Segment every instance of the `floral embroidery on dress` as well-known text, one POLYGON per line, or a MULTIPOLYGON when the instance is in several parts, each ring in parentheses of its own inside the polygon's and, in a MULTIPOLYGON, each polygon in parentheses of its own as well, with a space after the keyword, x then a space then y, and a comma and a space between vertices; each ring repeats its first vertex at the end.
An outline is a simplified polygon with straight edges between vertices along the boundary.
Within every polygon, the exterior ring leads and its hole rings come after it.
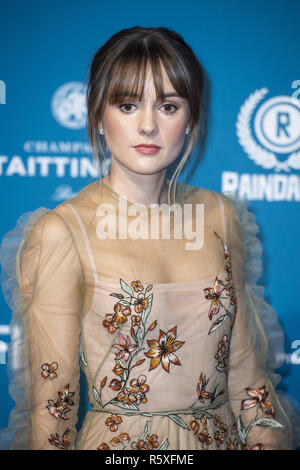
POLYGON ((134 351, 137 347, 137 344, 131 344, 131 341, 129 336, 127 336, 125 340, 124 336, 120 333, 118 338, 119 342, 118 344, 115 344, 112 346, 120 350, 120 352, 116 354, 115 359, 120 359, 124 358, 125 362, 127 362, 130 356, 130 353, 134 351))
MULTIPOLYGON (((132 281, 130 286, 121 279, 120 278, 121 287, 129 296, 130 301, 126 300, 123 294, 115 293, 111 293, 110 295, 120 300, 113 306, 114 313, 107 313, 103 321, 103 325, 110 334, 114 334, 121 324, 126 323, 132 312, 131 304, 133 306, 135 313, 140 314, 143 312, 145 317, 147 306, 150 308, 152 298, 152 294, 145 298, 146 293, 152 289, 152 285, 149 285, 144 293, 141 292, 144 288, 139 280, 135 281, 132 281)), ((142 318, 138 315, 132 315, 132 326, 140 325, 142 318)))
POLYGON ((209 381, 210 380, 205 378, 207 377, 201 373, 201 374, 198 380, 197 388, 196 388, 198 399, 200 402, 204 402, 204 399, 210 399, 211 403, 216 399, 218 395, 221 395, 225 393, 225 390, 221 390, 218 394, 217 391, 219 387, 218 385, 216 386, 213 392, 208 392, 206 391, 206 387, 209 381))
POLYGON ((229 348, 228 335, 225 334, 222 338, 218 343, 218 349, 215 358, 217 360, 217 364, 216 369, 220 372, 226 372, 227 363, 229 354, 229 348))
POLYGON ((220 239, 223 247, 223 255, 225 260, 224 267, 227 274, 224 281, 216 276, 213 287, 204 288, 205 298, 211 300, 208 316, 210 320, 222 310, 226 312, 213 322, 208 334, 210 334, 214 331, 228 318, 231 320, 231 326, 233 322, 232 313, 227 308, 222 300, 230 298, 230 303, 235 306, 234 315, 236 311, 237 303, 235 290, 231 273, 231 260, 230 253, 227 246, 219 235, 214 231, 215 236, 220 239))
POLYGON ((275 411, 271 402, 267 398, 269 393, 264 385, 261 387, 256 389, 252 389, 248 387, 244 389, 251 398, 241 400, 241 410, 247 410, 253 407, 257 406, 256 415, 250 422, 246 428, 245 427, 241 418, 241 415, 238 416, 238 434, 242 443, 242 450, 264 450, 264 446, 262 443, 258 443, 251 447, 247 444, 247 438, 253 427, 257 426, 279 428, 284 429, 283 425, 274 419, 275 415, 275 411), (258 418, 259 410, 263 413, 260 418, 258 418))
POLYGON ((268 392, 265 386, 261 387, 263 388, 253 389, 249 388, 249 387, 245 389, 247 393, 251 398, 252 399, 248 399, 242 400, 241 405, 241 409, 243 410, 251 408, 259 404, 259 405, 261 409, 265 414, 269 414, 273 416, 275 415, 275 412, 272 404, 268 399, 267 401, 268 392))
POLYGON ((48 439, 49 443, 62 450, 67 450, 70 444, 71 443, 67 440, 67 436, 70 431, 70 429, 69 428, 65 430, 61 439, 58 433, 54 434, 56 435, 52 434, 50 435, 50 439, 48 439))
POLYGON ((74 396, 75 392, 70 392, 69 389, 69 384, 65 386, 63 390, 58 392, 59 397, 57 401, 55 402, 52 400, 48 400, 48 405, 46 405, 46 407, 51 415, 55 416, 57 419, 60 418, 65 419, 63 420, 67 420, 70 418, 66 415, 70 410, 71 409, 67 406, 73 406, 74 404, 72 397, 74 396))
POLYGON ((200 432, 198 436, 198 440, 203 444, 203 448, 204 448, 208 445, 209 445, 214 441, 209 433, 207 428, 204 428, 203 432, 200 432))
POLYGON ((42 369, 41 376, 46 379, 47 378, 53 379, 57 377, 57 373, 55 371, 58 367, 58 363, 56 362, 50 363, 52 364, 46 363, 42 364, 41 369, 42 369))
POLYGON ((114 432, 118 430, 118 425, 123 421, 121 417, 115 414, 113 414, 105 420, 105 424, 110 427, 110 431, 114 432))
MULTIPOLYGON (((156 449, 163 450, 167 449, 169 443, 167 438, 160 446, 158 439, 158 434, 151 434, 151 422, 147 420, 144 430, 143 434, 138 441, 131 442, 131 439, 128 433, 123 432, 113 438, 108 442, 115 447, 120 445, 123 447, 119 450, 124 450, 130 443, 131 449, 136 450, 149 450, 156 449)), ((112 450, 106 442, 102 442, 97 448, 97 450, 112 450)))
MULTIPOLYGON (((99 391, 94 385, 93 390, 95 399, 102 408, 111 403, 123 408, 139 410, 139 406, 147 402, 146 395, 150 388, 146 383, 147 377, 143 374, 132 378, 132 370, 145 362, 146 358, 140 359, 133 363, 133 358, 144 350, 146 336, 157 327, 157 320, 153 321, 147 329, 146 322, 152 307, 153 294, 146 295, 151 291, 153 284, 148 285, 145 290, 140 281, 132 281, 130 285, 120 278, 121 289, 129 296, 125 297, 123 294, 115 293, 109 294, 119 299, 114 308, 115 314, 107 314, 103 324, 109 333, 115 332, 121 323, 125 323, 131 316, 130 336, 119 333, 118 342, 113 344, 113 348, 117 349, 113 371, 118 377, 111 380, 108 386, 113 390, 119 392, 114 398, 103 404, 101 396, 102 390, 106 384, 107 376, 102 379, 99 391), (135 313, 131 315, 131 304, 135 313)), ((169 372, 171 362, 176 365, 181 365, 180 359, 173 353, 183 345, 185 341, 176 341, 177 333, 176 325, 166 332, 159 330, 159 338, 147 340, 149 349, 142 354, 151 359, 149 371, 155 369, 160 363, 165 371, 169 372)))
POLYGON ((150 348, 147 352, 143 353, 149 358, 151 358, 151 361, 149 371, 157 367, 160 363, 165 371, 169 372, 170 362, 176 365, 181 365, 181 364, 178 358, 174 353, 177 350, 186 342, 182 341, 175 341, 177 334, 177 326, 175 326, 166 333, 162 330, 159 330, 159 340, 147 340, 148 345, 150 348))
MULTIPOLYGON (((102 391, 107 383, 107 376, 101 379, 99 390, 94 385, 93 389, 95 400, 103 410, 107 405, 112 404, 127 410, 121 412, 129 416, 140 410, 140 406, 147 401, 147 395, 150 389, 145 375, 141 374, 136 377, 132 377, 133 367, 139 367, 146 359, 140 359, 134 362, 134 358, 144 349, 146 335, 157 327, 157 320, 152 321, 148 329, 146 323, 152 306, 153 294, 145 295, 152 289, 152 285, 148 285, 145 289, 139 280, 133 282, 129 285, 120 279, 121 288, 129 297, 116 293, 109 294, 119 299, 114 308, 115 314, 107 314, 103 324, 109 333, 115 332, 121 323, 125 323, 131 317, 130 335, 118 334, 118 343, 114 343, 113 347, 118 350, 115 354, 115 365, 112 370, 117 377, 110 380, 109 387, 118 393, 115 397, 104 404, 102 400, 102 391), (131 305, 133 305, 135 314, 131 314, 131 305)), ((214 415, 208 412, 209 409, 214 409, 221 405, 215 405, 215 400, 226 392, 217 384, 213 390, 207 390, 209 379, 201 372, 195 388, 196 399, 187 409, 168 412, 147 412, 147 416, 156 415, 166 416, 181 427, 191 431, 192 429, 180 415, 189 415, 194 417, 194 432, 197 427, 197 420, 207 423, 207 419, 213 419, 214 415)), ((166 372, 170 373, 170 364, 181 365, 180 359, 174 353, 184 345, 185 341, 177 341, 177 324, 167 331, 159 330, 158 339, 146 339, 149 349, 143 353, 150 361, 149 372, 161 365, 166 372)), ((131 448, 140 449, 157 448, 157 434, 150 434, 149 429, 139 440, 131 443, 131 448)), ((112 438, 109 443, 103 442, 99 445, 98 450, 109 449, 111 445, 122 445, 124 449, 130 440, 124 439, 120 435, 112 438)), ((219 349, 219 363, 221 368, 225 363, 225 345, 227 337, 223 337, 219 349)), ((207 435, 204 428, 197 437, 207 445, 211 437, 207 435)), ((107 421, 107 425, 113 424, 113 430, 116 423, 111 416, 107 421)), ((221 436, 217 434, 218 442, 222 442, 221 436)))
MULTIPOLYGON (((284 427, 274 419, 275 411, 271 402, 267 400, 268 392, 265 386, 255 389, 248 387, 245 390, 250 398, 241 401, 241 411, 247 410, 257 405, 257 411, 255 417, 250 422, 247 427, 245 427, 240 413, 237 420, 237 426, 234 430, 238 435, 240 442, 229 438, 227 442, 227 449, 252 450, 264 450, 264 444, 258 443, 251 447, 247 443, 247 439, 249 432, 256 426, 282 428, 284 427), (271 417, 264 417, 258 418, 258 413, 260 409, 264 415, 271 415, 271 417)), ((219 235, 214 231, 215 235, 219 238, 222 244, 225 262, 224 265, 227 275, 224 282, 216 277, 214 286, 204 289, 206 299, 212 300, 209 311, 209 319, 216 315, 223 309, 226 313, 217 318, 211 327, 208 334, 210 334, 214 331, 229 317, 231 321, 230 331, 232 329, 233 319, 230 312, 226 308, 221 299, 230 298, 230 304, 235 306, 234 315, 237 310, 237 300, 234 286, 232 276, 230 251, 219 235)), ((219 362, 216 368, 220 373, 226 370, 229 352, 229 343, 228 336, 224 335, 218 343, 218 350, 214 358, 219 362)), ((224 441, 222 429, 216 431, 214 436, 217 446, 221 445, 224 441)), ((216 419, 215 424, 219 423, 216 419)))
MULTIPOLYGON (((140 280, 132 281, 130 285, 120 279, 121 287, 125 294, 110 293, 119 300, 113 307, 114 313, 107 313, 103 325, 110 334, 116 333, 121 324, 131 321, 130 336, 119 333, 117 342, 112 345, 115 349, 115 364, 112 370, 117 377, 110 380, 108 386, 117 393, 115 397, 104 404, 101 395, 103 389, 107 383, 107 376, 101 379, 99 391, 93 386, 94 396, 97 403, 93 407, 96 412, 98 403, 103 411, 109 403, 123 409, 106 419, 105 423, 114 434, 124 423, 118 413, 128 416, 138 415, 167 417, 180 427, 193 433, 204 449, 208 449, 212 446, 230 450, 262 450, 265 446, 260 442, 252 446, 248 445, 247 438, 250 431, 256 426, 283 428, 281 424, 274 419, 275 412, 271 402, 267 400, 268 392, 264 386, 257 389, 245 388, 249 398, 241 401, 241 412, 257 406, 256 417, 245 427, 240 415, 231 425, 224 423, 219 415, 212 413, 229 399, 225 396, 220 400, 215 400, 225 394, 225 389, 218 383, 208 388, 210 378, 202 371, 195 386, 195 401, 185 409, 168 411, 142 411, 142 405, 149 400, 150 387, 147 383, 147 376, 142 374, 132 377, 133 368, 142 365, 146 359, 138 359, 140 352, 150 359, 149 373, 161 364, 163 370, 170 373, 170 364, 182 365, 176 353, 186 342, 177 340, 177 325, 173 326, 167 331, 159 330, 157 339, 149 339, 145 337, 158 326, 157 320, 152 321, 147 329, 147 320, 153 303, 153 294, 146 295, 153 288, 152 284, 148 285, 145 290, 140 280), (257 418, 260 410, 264 415, 257 418), (143 352, 146 342, 148 350, 143 352)), ((223 248, 225 274, 224 278, 216 277, 213 285, 204 289, 205 298, 210 300, 208 317, 212 324, 208 332, 208 336, 217 330, 225 321, 230 320, 229 331, 222 334, 218 341, 214 358, 217 362, 216 369, 221 373, 227 373, 231 332, 237 310, 237 298, 232 277, 230 252, 220 236, 214 231, 215 236, 221 241, 223 248)), ((110 450, 111 446, 123 449, 128 447, 139 450, 154 449, 166 449, 169 443, 167 438, 160 446, 158 434, 150 432, 151 421, 147 421, 143 435, 133 441, 128 433, 122 432, 108 441, 99 443, 98 450, 110 450)))

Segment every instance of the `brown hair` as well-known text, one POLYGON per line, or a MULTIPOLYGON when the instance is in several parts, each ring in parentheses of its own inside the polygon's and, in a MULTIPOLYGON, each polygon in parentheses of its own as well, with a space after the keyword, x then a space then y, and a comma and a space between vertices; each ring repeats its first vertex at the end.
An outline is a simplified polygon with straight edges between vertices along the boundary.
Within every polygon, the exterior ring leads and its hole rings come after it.
POLYGON ((150 62, 157 99, 162 99, 163 91, 161 69, 161 64, 163 64, 170 81, 177 92, 189 102, 190 110, 189 133, 186 137, 183 155, 170 180, 168 198, 170 205, 172 186, 175 182, 172 204, 174 199, 178 177, 186 162, 196 146, 201 133, 201 123, 203 99, 203 89, 204 73, 201 65, 191 48, 177 32, 164 27, 154 28, 138 26, 118 31, 98 49, 92 59, 87 90, 87 130, 92 149, 93 156, 96 162, 99 160, 101 174, 101 156, 106 169, 107 165, 107 149, 104 136, 100 135, 98 127, 104 113, 107 104, 121 104, 125 97, 136 96, 141 100, 143 96, 146 70, 150 62))

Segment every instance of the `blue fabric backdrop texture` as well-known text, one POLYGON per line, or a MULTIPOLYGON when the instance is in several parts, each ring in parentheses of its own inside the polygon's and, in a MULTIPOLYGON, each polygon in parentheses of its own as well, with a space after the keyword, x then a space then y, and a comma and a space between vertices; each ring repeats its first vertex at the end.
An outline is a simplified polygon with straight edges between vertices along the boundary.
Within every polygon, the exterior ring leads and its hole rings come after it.
MULTIPOLYGON (((85 129, 86 111, 84 96, 87 83, 88 65, 96 49, 118 30, 134 26, 165 26, 178 31, 192 47, 206 70, 210 115, 205 151, 199 161, 195 154, 179 181, 220 192, 235 191, 250 202, 250 209, 255 215, 263 248, 263 273, 258 284, 265 285, 265 298, 276 311, 286 337, 283 365, 276 371, 282 375, 280 388, 300 402, 300 313, 297 295, 299 278, 300 124, 300 81, 299 58, 300 31, 299 26, 300 0, 252 1, 224 0, 174 2, 153 0, 149 3, 99 0, 42 2, 30 0, 16 4, 7 2, 1 6, 0 52, 0 197, 1 205, 0 238, 15 226, 22 213, 42 207, 53 208, 97 178, 85 129)), ((0 427, 6 427, 14 403, 9 394, 6 368, 7 346, 12 334, 9 328, 11 313, 1 290, 0 295, 0 388, 1 392, 0 427)), ((86 385, 83 379, 78 428, 88 406, 86 385)))

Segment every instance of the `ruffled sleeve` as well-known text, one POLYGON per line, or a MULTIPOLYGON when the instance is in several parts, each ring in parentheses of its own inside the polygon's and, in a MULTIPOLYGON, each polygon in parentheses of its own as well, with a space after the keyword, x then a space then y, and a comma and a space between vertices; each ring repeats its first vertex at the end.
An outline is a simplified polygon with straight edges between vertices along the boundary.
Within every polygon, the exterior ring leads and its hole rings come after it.
POLYGON ((264 287, 256 284, 262 273, 262 246, 257 236, 258 230, 254 215, 248 209, 249 201, 240 199, 235 193, 226 192, 222 194, 228 202, 229 226, 229 251, 231 263, 231 271, 235 292, 237 307, 235 319, 232 330, 228 374, 228 392, 231 405, 237 425, 238 434, 243 444, 243 449, 264 450, 287 450, 296 449, 300 444, 300 407, 297 401, 287 393, 276 389, 282 376, 274 371, 284 363, 284 333, 275 311, 264 299, 264 287))
POLYGON ((35 211, 25 213, 18 219, 17 226, 3 237, 0 250, 0 258, 2 269, 1 280, 4 296, 12 311, 12 318, 10 323, 11 341, 8 346, 8 358, 7 369, 9 380, 9 392, 15 403, 9 417, 8 427, 0 431, 0 449, 17 450, 70 450, 74 448, 77 432, 76 428, 79 399, 79 390, 80 368, 79 363, 81 312, 83 277, 80 257, 70 228, 63 218, 54 210, 40 208, 35 211))

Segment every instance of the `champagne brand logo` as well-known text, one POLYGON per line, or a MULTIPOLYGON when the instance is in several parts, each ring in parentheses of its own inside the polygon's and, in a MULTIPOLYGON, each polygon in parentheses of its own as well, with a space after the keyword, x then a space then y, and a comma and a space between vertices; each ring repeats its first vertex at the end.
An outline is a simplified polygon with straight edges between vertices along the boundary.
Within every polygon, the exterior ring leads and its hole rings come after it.
POLYGON ((54 119, 61 125, 69 129, 80 129, 85 127, 87 114, 86 103, 86 86, 84 83, 73 81, 65 84, 58 88, 54 94, 51 101, 51 109, 54 119))

